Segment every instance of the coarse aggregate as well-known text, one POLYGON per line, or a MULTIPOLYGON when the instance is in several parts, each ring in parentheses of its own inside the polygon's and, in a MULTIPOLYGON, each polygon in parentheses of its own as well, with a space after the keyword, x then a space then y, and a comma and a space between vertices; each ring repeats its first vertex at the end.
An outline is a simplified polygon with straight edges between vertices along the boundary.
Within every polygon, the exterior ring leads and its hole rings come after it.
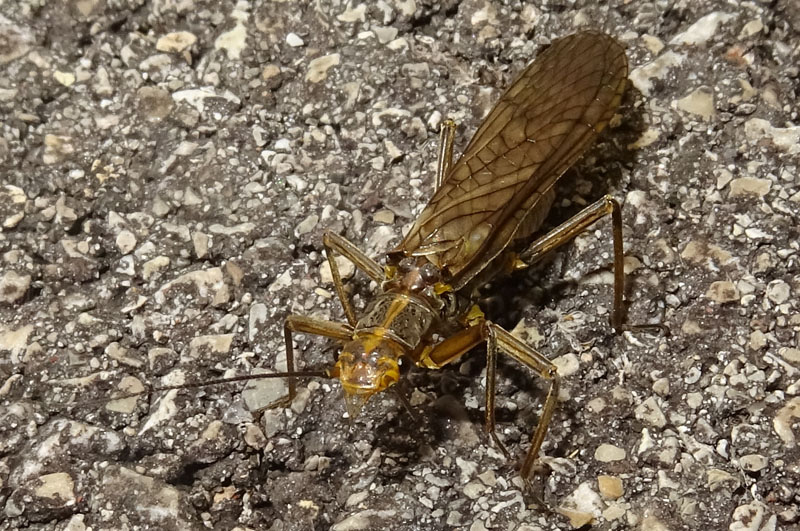
MULTIPOLYGON (((800 13, 794 0, 752 1, 523 2, 518 0, 245 1, 179 0, 0 0, 0 529, 84 531, 169 529, 304 530, 697 530, 770 531, 800 527, 800 156, 800 13), (629 324, 665 324, 670 334, 636 330, 617 335, 609 327, 612 289, 610 223, 604 219, 535 268, 486 287, 485 294, 503 302, 489 315, 556 363, 564 381, 530 496, 516 474, 544 399, 545 383, 510 361, 499 365, 498 435, 515 457, 508 461, 483 432, 485 357, 481 348, 441 371, 409 370, 401 387, 414 415, 390 392, 379 396, 357 420, 347 419, 338 382, 304 380, 290 408, 260 410, 287 389, 279 378, 107 399, 155 385, 170 385, 285 368, 282 321, 291 313, 343 321, 321 245, 325 230, 343 235, 375 258, 399 241, 432 193, 439 125, 447 117, 457 120, 457 153, 511 80, 550 40, 590 27, 613 35, 626 47, 631 69, 629 88, 615 121, 558 184, 558 199, 545 225, 552 227, 608 192, 623 204, 629 324)), ((297 336, 296 348, 303 367, 326 367, 337 354, 333 341, 297 336)), ((341 266, 357 310, 362 310, 376 287, 343 262, 341 266)))

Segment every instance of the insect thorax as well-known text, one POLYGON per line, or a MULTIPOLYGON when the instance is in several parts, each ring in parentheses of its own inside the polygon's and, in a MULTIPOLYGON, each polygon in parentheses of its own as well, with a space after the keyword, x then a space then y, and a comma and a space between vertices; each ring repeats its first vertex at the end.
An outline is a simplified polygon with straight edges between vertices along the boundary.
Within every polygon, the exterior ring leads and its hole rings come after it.
POLYGON ((397 342, 411 352, 420 344, 427 335, 438 315, 423 299, 410 294, 391 291, 386 291, 377 296, 368 307, 366 313, 359 321, 356 327, 356 334, 376 332, 397 342))

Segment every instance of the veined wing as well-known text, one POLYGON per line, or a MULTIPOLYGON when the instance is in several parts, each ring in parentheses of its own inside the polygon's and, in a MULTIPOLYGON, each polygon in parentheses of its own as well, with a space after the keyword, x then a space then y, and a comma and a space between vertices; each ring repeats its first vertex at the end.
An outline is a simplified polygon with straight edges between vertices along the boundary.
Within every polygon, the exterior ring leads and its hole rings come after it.
POLYGON ((563 173, 581 154, 612 117, 620 102, 627 78, 627 61, 623 47, 610 36, 596 32, 582 32, 556 40, 525 69, 500 99, 481 125, 461 157, 454 165, 403 241, 389 254, 395 256, 424 256, 442 271, 455 290, 461 288, 507 246, 527 214, 537 207, 549 208, 539 201, 563 173))

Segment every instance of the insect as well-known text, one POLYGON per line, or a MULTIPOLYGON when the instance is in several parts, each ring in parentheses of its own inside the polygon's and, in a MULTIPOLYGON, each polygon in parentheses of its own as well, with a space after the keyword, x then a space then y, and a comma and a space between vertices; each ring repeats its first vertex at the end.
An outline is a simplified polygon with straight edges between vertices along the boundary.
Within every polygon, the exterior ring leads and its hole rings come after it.
MULTIPOLYGON (((627 60, 623 47, 611 37, 597 32, 581 32, 555 41, 522 72, 497 102, 457 161, 453 162, 454 123, 446 120, 441 130, 435 193, 402 241, 386 254, 384 268, 340 235, 326 232, 323 239, 337 295, 343 306, 347 323, 332 322, 291 314, 284 323, 288 374, 294 373, 293 334, 304 333, 330 337, 343 343, 336 364, 324 374, 341 382, 350 414, 355 415, 370 397, 393 386, 399 379, 399 360, 403 357, 424 368, 439 369, 453 362, 481 343, 487 344, 487 370, 485 428, 499 448, 508 454, 495 432, 495 387, 497 356, 502 352, 535 372, 549 383, 549 390, 519 475, 528 479, 555 408, 559 382, 556 368, 548 359, 487 318, 473 300, 476 289, 496 275, 528 267, 552 249, 561 246, 604 215, 612 214, 614 258, 613 327, 620 331, 623 318, 623 267, 622 224, 619 204, 608 195, 528 245, 523 246, 542 223, 554 198, 553 184, 572 165, 612 117, 619 104, 627 81, 627 60), (344 256, 381 287, 362 315, 358 317, 346 294, 334 256, 344 256)), ((288 401, 296 394, 296 381, 290 376, 288 401)))
MULTIPOLYGON (((553 249, 563 245, 603 216, 612 215, 614 284, 612 324, 616 331, 623 329, 623 254, 620 204, 607 195, 546 234, 530 241, 541 225, 554 199, 554 184, 606 126, 619 105, 627 80, 627 60, 623 47, 613 38, 600 32, 582 32, 556 40, 527 67, 496 103, 458 160, 453 162, 455 123, 446 120, 442 126, 434 194, 403 240, 386 254, 383 267, 343 237, 329 232, 322 237, 336 293, 342 304, 347 323, 340 323, 291 314, 284 323, 287 371, 260 376, 288 378, 288 395, 271 406, 285 405, 295 397, 298 377, 332 377, 341 381, 348 411, 354 417, 370 397, 398 383, 401 357, 423 368, 439 369, 455 361, 481 343, 487 346, 485 428, 499 448, 508 454, 495 432, 495 382, 498 355, 505 354, 542 377, 549 385, 539 421, 519 473, 527 482, 555 408, 559 384, 557 368, 545 357, 487 318, 475 301, 476 289, 496 276, 529 267, 553 249), (329 337, 343 344, 334 366, 319 371, 297 371, 292 338, 298 333, 329 337), (348 299, 335 257, 344 256, 381 287, 360 317, 348 299)), ((246 376, 216 382, 250 379, 246 376)))

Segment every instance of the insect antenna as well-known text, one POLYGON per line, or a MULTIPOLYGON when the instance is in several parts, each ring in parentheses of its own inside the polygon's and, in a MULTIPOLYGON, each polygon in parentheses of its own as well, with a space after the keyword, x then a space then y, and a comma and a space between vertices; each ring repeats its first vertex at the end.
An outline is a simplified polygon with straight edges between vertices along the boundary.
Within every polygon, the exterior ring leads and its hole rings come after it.
POLYGON ((88 406, 126 399, 148 394, 173 390, 190 389, 254 380, 281 378, 322 378, 327 379, 332 378, 328 370, 308 370, 306 371, 295 371, 242 375, 198 382, 159 386, 145 385, 144 389, 139 391, 123 393, 96 399, 61 402, 59 406, 88 406))

